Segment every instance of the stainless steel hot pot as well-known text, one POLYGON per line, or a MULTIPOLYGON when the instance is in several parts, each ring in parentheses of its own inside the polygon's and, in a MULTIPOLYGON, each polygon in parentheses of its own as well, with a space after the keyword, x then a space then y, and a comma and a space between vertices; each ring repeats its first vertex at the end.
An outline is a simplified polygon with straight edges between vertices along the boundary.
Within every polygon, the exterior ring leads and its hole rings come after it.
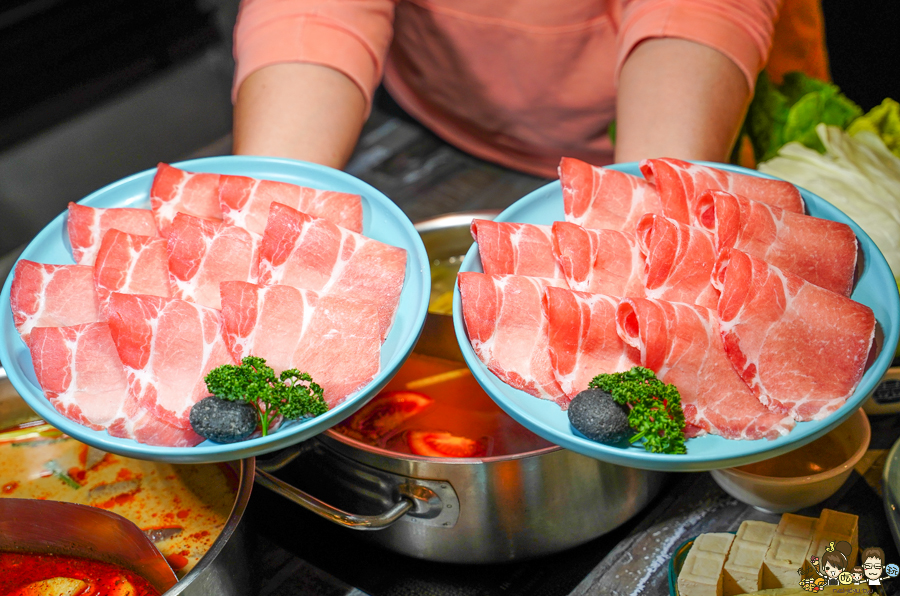
MULTIPOLYGON (((327 431, 316 438, 257 462, 257 482, 341 526, 366 531, 363 536, 393 551, 428 560, 461 563, 489 563, 540 556, 576 546, 610 531, 637 514, 661 489, 664 473, 622 467, 595 460, 550 444, 529 452, 479 459, 430 458, 402 454, 367 445, 334 431, 327 431)), ((417 225, 431 259, 463 254, 472 243, 468 227, 473 218, 493 218, 497 211, 446 215, 417 225)), ((451 317, 429 315, 416 351, 445 358, 462 360, 453 332, 451 317)))
POLYGON ((334 523, 358 530, 379 530, 364 533, 365 538, 397 552, 428 560, 459 563, 490 563, 547 555, 578 545, 611 531, 637 514, 660 490, 665 474, 609 464, 554 446, 527 453, 474 460, 419 457, 401 454, 366 445, 330 430, 322 435, 258 463, 256 481, 334 523), (319 479, 332 500, 329 504, 297 486, 313 475, 319 479))
MULTIPOLYGON (((219 536, 206 554, 189 573, 172 588, 165 592, 164 596, 205 596, 213 594, 220 596, 244 596, 252 592, 249 558, 249 552, 246 545, 243 518, 254 482, 255 462, 254 457, 230 463, 236 473, 239 482, 231 512, 219 536)), ((0 428, 5 428, 38 419, 37 415, 27 406, 9 382, 4 369, 0 366, 0 428)))

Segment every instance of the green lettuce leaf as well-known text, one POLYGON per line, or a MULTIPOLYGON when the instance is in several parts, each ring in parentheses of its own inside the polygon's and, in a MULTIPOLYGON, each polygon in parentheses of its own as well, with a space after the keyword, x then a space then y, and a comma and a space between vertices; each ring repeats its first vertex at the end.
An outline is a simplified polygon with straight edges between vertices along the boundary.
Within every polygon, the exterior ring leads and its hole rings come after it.
POLYGON ((785 144, 796 141, 823 154, 825 149, 816 133, 816 126, 821 123, 838 126, 842 129, 863 113, 860 107, 842 94, 836 85, 808 77, 799 71, 786 74, 781 85, 774 85, 763 70, 758 77, 756 90, 748 110, 743 129, 750 139, 757 162, 765 161, 774 157, 785 144))
POLYGON ((853 136, 860 131, 866 130, 878 135, 893 154, 900 157, 900 103, 890 98, 886 98, 880 105, 873 108, 867 113, 854 120, 846 130, 853 136))

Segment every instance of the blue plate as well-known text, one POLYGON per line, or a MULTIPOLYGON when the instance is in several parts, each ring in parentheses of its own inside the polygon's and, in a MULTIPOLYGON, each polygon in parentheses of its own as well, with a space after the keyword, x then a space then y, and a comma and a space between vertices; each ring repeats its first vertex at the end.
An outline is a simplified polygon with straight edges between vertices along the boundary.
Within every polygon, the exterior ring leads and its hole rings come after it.
MULTIPOLYGON (((403 288, 395 320, 381 351, 381 370, 371 383, 325 414, 309 420, 289 422, 270 435, 232 444, 220 444, 208 441, 191 448, 158 447, 112 437, 104 431, 94 431, 62 416, 43 395, 35 376, 29 350, 16 331, 10 306, 11 273, 0 294, 0 303, 5 305, 0 320, 0 358, 13 385, 26 402, 46 421, 76 439, 102 450, 134 458, 181 463, 196 463, 235 460, 259 455, 298 443, 331 427, 358 410, 390 380, 411 352, 424 325, 430 293, 430 265, 423 243, 410 221, 396 205, 375 188, 343 172, 313 164, 282 159, 255 157, 225 156, 186 161, 172 165, 190 171, 242 175, 358 194, 362 196, 363 212, 363 235, 406 249, 408 258, 403 288)), ((149 208, 149 190, 156 170, 152 169, 128 177, 96 191, 79 203, 94 207, 126 207, 149 208)), ((62 213, 42 230, 19 257, 42 263, 61 264, 73 263, 66 232, 66 213, 62 213)))
MULTIPOLYGON (((846 223, 855 231, 863 250, 865 266, 851 298, 872 308, 883 333, 877 358, 865 373, 856 391, 841 408, 823 420, 798 423, 789 434, 774 440, 740 441, 708 435, 687 440, 687 455, 654 454, 638 446, 622 447, 607 445, 589 440, 574 431, 566 414, 553 402, 539 399, 506 384, 489 371, 474 353, 465 330, 458 286, 454 290, 453 315, 455 331, 465 360, 480 384, 499 406, 525 427, 547 440, 578 453, 616 464, 653 470, 698 471, 730 467, 767 459, 802 446, 833 429, 859 408, 873 390, 891 364, 900 331, 900 298, 894 277, 882 254, 868 236, 842 212, 818 196, 801 189, 809 215, 846 223)), ((561 185, 557 180, 527 195, 502 212, 494 221, 547 224, 564 219, 561 185)), ((468 251, 460 270, 482 272, 476 243, 468 251)), ((773 178, 755 171, 735 166, 698 162, 712 167, 762 177, 773 178)), ((634 175, 641 175, 637 162, 610 167, 634 175)))

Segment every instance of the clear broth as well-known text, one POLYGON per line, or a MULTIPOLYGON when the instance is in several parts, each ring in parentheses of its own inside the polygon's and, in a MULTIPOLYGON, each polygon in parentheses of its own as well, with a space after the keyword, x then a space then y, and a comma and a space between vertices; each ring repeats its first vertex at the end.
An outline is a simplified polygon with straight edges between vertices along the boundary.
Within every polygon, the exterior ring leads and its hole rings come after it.
POLYGON ((829 433, 810 443, 795 450, 770 459, 738 467, 742 471, 762 476, 787 478, 808 476, 821 473, 834 468, 847 461, 849 455, 841 441, 831 433, 829 433))
POLYGON ((460 255, 442 259, 436 259, 431 262, 431 292, 428 312, 446 315, 452 315, 452 297, 457 275, 465 255, 460 255))

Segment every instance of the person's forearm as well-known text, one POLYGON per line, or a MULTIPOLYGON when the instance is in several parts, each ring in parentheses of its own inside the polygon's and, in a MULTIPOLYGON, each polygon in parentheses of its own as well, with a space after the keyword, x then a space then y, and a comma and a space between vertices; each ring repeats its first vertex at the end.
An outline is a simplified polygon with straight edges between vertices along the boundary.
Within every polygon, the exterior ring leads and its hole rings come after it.
POLYGON ((365 120, 366 102, 362 92, 348 77, 336 70, 320 65, 300 63, 288 63, 267 66, 251 74, 239 87, 234 112, 234 134, 233 153, 237 155, 258 155, 290 158, 314 162, 336 168, 343 168, 352 153, 365 120))
POLYGON ((744 73, 728 58, 714 49, 689 41, 673 38, 649 39, 636 47, 621 68, 617 97, 615 161, 619 162, 634 161, 654 157, 671 157, 726 162, 738 134, 751 95, 744 73))

